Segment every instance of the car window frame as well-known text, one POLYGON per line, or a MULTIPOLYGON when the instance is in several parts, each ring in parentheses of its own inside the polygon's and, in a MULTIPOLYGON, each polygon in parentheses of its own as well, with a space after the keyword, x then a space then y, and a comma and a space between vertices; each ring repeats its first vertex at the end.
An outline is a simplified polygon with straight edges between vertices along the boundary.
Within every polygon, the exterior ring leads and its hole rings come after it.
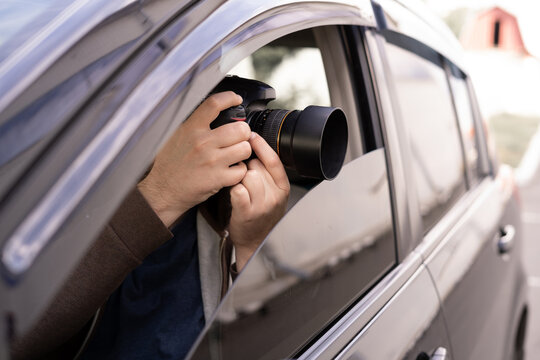
MULTIPOLYGON (((197 4, 184 16, 171 21, 169 28, 181 24, 177 37, 156 37, 170 50, 117 108, 101 130, 81 152, 69 168, 58 173, 46 169, 46 161, 33 169, 36 178, 42 173, 47 173, 55 179, 52 184, 39 192, 34 191, 26 196, 32 210, 27 212, 19 210, 11 217, 1 216, 2 222, 13 220, 13 225, 3 233, 3 280, 9 283, 8 310, 16 320, 15 334, 26 332, 53 296, 99 231, 150 163, 158 149, 173 131, 202 100, 198 94, 206 94, 223 75, 223 70, 240 55, 230 50, 241 46, 253 49, 261 46, 271 38, 316 25, 351 24, 364 25, 374 23, 365 0, 361 9, 358 2, 349 1, 332 3, 315 1, 307 8, 305 2, 298 1, 286 6, 280 1, 267 2, 240 7, 237 1, 227 2, 213 11, 216 2, 197 4), (19 273, 6 269, 6 244, 17 239, 39 234, 38 229, 45 227, 49 230, 35 255, 19 273), (67 201, 67 211, 59 212, 58 202, 67 201), (62 254, 70 254, 59 263, 56 258, 62 254), (216 18, 225 19, 216 27, 216 18), (145 96, 150 92, 155 93, 154 97, 145 96), (208 35, 201 39, 202 32, 208 35), (289 16, 295 12, 300 16, 289 16), (230 13, 235 16, 223 16, 230 13)), ((22 182, 0 210, 3 215, 17 208, 18 202, 29 188, 29 182, 22 182)), ((128 72, 131 64, 138 65, 135 58, 118 73, 128 72)), ((55 152, 53 146, 45 151, 44 159, 55 152)), ((57 140, 69 142, 65 132, 57 140)), ((96 98, 107 94, 106 87, 96 98)))

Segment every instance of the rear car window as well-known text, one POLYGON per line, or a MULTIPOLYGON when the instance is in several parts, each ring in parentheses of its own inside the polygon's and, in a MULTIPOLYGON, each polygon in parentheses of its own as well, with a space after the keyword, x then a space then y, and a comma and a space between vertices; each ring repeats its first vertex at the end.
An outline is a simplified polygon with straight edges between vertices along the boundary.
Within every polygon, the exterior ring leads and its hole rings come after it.
POLYGON ((459 131, 445 72, 439 58, 435 56, 430 61, 414 53, 388 42, 386 47, 393 80, 397 93, 400 114, 408 132, 412 158, 411 164, 425 232, 433 227, 465 190, 464 165, 459 131))

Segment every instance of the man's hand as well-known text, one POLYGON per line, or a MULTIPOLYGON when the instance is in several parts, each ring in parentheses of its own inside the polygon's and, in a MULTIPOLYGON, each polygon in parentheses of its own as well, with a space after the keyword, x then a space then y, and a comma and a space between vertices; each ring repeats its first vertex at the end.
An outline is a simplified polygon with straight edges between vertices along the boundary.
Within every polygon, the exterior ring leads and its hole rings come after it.
POLYGON ((252 137, 249 141, 258 158, 249 161, 247 173, 240 183, 230 189, 232 210, 229 229, 230 237, 235 247, 237 271, 241 270, 254 252, 285 212, 290 189, 290 185, 284 168, 278 156, 266 142, 263 138, 253 132, 252 137))
POLYGON ((176 131, 157 155, 150 173, 138 186, 140 191, 167 227, 169 226, 184 213, 192 207, 204 201, 224 187, 238 184, 245 176, 248 169, 243 161, 251 155, 251 147, 248 141, 251 135, 249 125, 244 122, 234 122, 211 130, 209 126, 222 110, 241 103, 241 97, 229 91, 215 94, 208 97, 176 131))

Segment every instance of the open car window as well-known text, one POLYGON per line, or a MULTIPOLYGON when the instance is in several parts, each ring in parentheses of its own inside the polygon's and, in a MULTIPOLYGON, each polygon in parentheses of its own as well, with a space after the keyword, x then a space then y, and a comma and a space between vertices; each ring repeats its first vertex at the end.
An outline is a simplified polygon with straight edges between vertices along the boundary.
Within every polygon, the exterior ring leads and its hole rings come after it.
POLYGON ((267 82, 276 89, 278 99, 268 105, 273 108, 301 109, 311 104, 333 106, 339 101, 345 110, 349 127, 349 143, 346 161, 338 176, 334 180, 322 182, 291 178, 291 192, 287 213, 274 228, 258 251, 235 281, 191 354, 195 359, 283 358, 298 354, 339 317, 341 313, 354 303, 395 264, 395 249, 388 176, 384 147, 365 153, 357 150, 362 142, 358 123, 372 119, 360 119, 354 105, 347 102, 343 93, 352 91, 347 60, 343 53, 336 53, 335 44, 343 44, 338 28, 328 27, 301 31, 276 40, 258 50, 231 70, 230 74, 253 78, 267 82), (338 77, 348 78, 348 83, 341 83, 341 93, 330 85, 338 77), (340 65, 338 70, 324 66, 330 62, 340 65), (329 51, 331 41, 333 51, 329 51))

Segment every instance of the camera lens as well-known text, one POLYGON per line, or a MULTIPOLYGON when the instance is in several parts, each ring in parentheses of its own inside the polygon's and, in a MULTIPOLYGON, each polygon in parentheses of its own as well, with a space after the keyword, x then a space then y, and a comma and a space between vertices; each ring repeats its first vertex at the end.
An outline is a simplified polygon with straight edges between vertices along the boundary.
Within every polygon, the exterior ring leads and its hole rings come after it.
POLYGON ((250 125, 254 131, 260 134, 278 154, 284 165, 296 171, 300 176, 330 180, 336 177, 342 167, 347 146, 348 134, 346 118, 342 110, 338 108, 315 106, 308 106, 303 111, 278 109, 252 112, 248 116, 250 125))

